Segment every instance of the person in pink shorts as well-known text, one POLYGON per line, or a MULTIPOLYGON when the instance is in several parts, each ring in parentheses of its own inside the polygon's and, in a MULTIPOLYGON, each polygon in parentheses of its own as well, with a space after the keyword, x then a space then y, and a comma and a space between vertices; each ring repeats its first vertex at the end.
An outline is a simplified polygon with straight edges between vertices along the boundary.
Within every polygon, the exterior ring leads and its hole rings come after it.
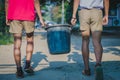
POLYGON ((26 44, 26 60, 24 69, 25 71, 26 72, 32 74, 30 73, 34 73, 34 72, 31 66, 31 60, 34 47, 34 29, 35 17, 36 17, 35 13, 36 11, 39 17, 40 23, 41 21, 42 26, 45 26, 45 24, 42 17, 40 6, 39 0, 5 0, 6 17, 6 24, 10 26, 9 32, 13 34, 14 38, 14 57, 17 69, 16 75, 18 78, 22 78, 24 77, 24 73, 22 69, 21 62, 21 51, 22 37, 22 33, 24 29, 26 33, 27 46, 26 44))

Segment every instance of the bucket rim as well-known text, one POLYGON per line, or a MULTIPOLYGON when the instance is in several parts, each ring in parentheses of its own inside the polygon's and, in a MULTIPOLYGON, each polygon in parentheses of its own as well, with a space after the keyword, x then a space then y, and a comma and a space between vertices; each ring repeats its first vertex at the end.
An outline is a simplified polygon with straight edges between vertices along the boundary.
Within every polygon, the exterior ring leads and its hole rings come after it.
POLYGON ((47 25, 45 28, 46 30, 50 28, 59 27, 67 27, 71 28, 73 26, 69 24, 55 24, 53 25, 47 25))

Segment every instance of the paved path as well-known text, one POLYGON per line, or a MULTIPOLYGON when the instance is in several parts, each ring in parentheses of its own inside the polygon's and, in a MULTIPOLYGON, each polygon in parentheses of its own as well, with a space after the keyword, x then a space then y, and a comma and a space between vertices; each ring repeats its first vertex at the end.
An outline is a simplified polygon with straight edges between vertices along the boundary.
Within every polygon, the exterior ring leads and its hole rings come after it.
MULTIPOLYGON (((25 78, 21 79, 24 80, 94 80, 94 66, 95 58, 92 44, 90 41, 90 66, 92 71, 92 75, 90 77, 84 76, 81 73, 82 69, 84 68, 83 63, 80 46, 81 46, 81 36, 79 35, 71 35, 71 52, 68 54, 55 55, 51 55, 48 50, 46 38, 46 32, 43 30, 37 31, 39 30, 35 30, 35 40, 34 38, 35 43, 35 47, 32 59, 32 66, 33 66, 35 71, 35 75, 31 76, 28 76, 25 72, 25 78)), ((103 62, 104 76, 104 80, 120 80, 119 77, 120 79, 120 37, 103 36, 102 40, 103 48, 104 46, 103 62)), ((17 80, 16 76, 15 75, 16 69, 13 56, 13 44, 9 45, 0 45, 0 80, 17 80)), ((22 42, 23 42, 21 50, 22 50, 22 64, 24 67, 25 55, 25 51, 26 45, 25 47, 26 41, 24 36, 22 42)))

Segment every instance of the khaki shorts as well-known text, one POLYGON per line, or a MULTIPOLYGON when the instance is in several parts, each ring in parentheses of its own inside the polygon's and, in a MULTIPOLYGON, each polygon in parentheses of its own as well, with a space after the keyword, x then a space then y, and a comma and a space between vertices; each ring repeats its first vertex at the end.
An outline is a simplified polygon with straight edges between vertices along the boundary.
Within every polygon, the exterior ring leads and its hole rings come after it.
POLYGON ((102 15, 102 10, 98 9, 81 9, 79 12, 80 28, 80 30, 85 30, 98 31, 102 31, 103 30, 102 23, 102 19, 103 15, 102 17, 103 13, 102 15))
POLYGON ((24 29, 26 33, 30 33, 34 31, 34 21, 24 21, 16 20, 12 20, 10 23, 10 28, 9 32, 12 33, 22 33, 22 32, 24 29))

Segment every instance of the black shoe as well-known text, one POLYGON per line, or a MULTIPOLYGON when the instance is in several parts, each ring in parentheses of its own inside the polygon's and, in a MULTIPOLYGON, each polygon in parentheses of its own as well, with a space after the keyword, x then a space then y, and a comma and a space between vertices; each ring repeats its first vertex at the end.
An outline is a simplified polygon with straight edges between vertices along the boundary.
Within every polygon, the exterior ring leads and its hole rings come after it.
POLYGON ((91 73, 90 69, 86 70, 84 69, 82 72, 82 74, 86 76, 90 76, 91 74, 91 73))
POLYGON ((103 69, 101 65, 102 64, 96 64, 95 67, 95 80, 104 80, 103 77, 103 69))
POLYGON ((19 78, 24 78, 24 74, 22 70, 22 68, 17 69, 19 68, 17 68, 16 77, 19 78))
POLYGON ((34 74, 33 68, 31 66, 27 68, 24 68, 24 71, 29 74, 31 75, 34 74))

